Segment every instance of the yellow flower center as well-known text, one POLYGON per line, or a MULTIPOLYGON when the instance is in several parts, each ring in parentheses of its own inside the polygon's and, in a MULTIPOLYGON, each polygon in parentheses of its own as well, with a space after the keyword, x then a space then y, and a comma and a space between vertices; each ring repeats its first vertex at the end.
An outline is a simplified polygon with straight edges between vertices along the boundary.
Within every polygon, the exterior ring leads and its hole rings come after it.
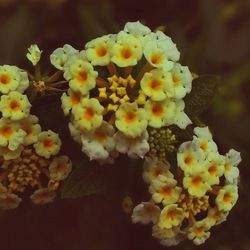
POLYGON ((177 74, 173 74, 175 75, 172 75, 172 79, 174 84, 174 86, 178 86, 180 82, 180 79, 178 75, 177 74))
POLYGON ((152 64, 155 64, 156 65, 161 63, 162 61, 162 56, 159 54, 154 54, 151 56, 151 60, 152 64))

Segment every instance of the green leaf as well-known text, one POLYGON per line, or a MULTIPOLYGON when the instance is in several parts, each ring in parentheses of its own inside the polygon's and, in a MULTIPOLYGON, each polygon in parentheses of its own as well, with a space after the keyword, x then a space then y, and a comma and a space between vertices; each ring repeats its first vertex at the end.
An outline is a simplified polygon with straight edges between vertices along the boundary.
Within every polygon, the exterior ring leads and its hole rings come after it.
POLYGON ((199 115, 209 107, 212 103, 215 96, 217 92, 220 79, 218 76, 214 75, 203 75, 205 76, 201 76, 194 80, 192 86, 192 90, 190 94, 186 96, 185 100, 185 111, 188 116, 192 119, 198 116, 199 115))
POLYGON ((112 184, 108 180, 108 178, 111 178, 110 168, 112 166, 100 166, 98 163, 85 160, 74 164, 75 168, 70 175, 63 183, 61 189, 61 196, 63 199, 68 198, 78 198, 84 196, 95 194, 107 191, 110 184, 112 184))

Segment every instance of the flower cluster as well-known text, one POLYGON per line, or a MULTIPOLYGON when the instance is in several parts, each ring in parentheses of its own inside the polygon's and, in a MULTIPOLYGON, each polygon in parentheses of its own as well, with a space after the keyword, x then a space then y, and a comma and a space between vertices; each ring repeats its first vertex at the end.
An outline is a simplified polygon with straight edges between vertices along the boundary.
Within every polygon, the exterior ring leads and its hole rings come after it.
POLYGON ((193 140, 181 144, 177 153, 177 167, 175 168, 167 162, 163 162, 155 158, 146 158, 144 165, 143 179, 149 186, 149 191, 152 196, 149 202, 143 202, 135 207, 132 215, 132 219, 134 223, 140 222, 144 224, 153 222, 153 236, 160 240, 161 244, 168 246, 175 245, 185 239, 192 240, 194 244, 199 245, 205 242, 210 237, 210 229, 226 220, 229 212, 235 204, 238 198, 238 183, 239 171, 237 167, 241 160, 240 153, 232 149, 225 155, 220 154, 210 132, 207 127, 195 127, 193 140))
POLYGON ((64 77, 69 83, 69 91, 61 96, 62 107, 65 114, 70 116, 69 127, 72 135, 82 146, 83 152, 87 154, 89 158, 104 162, 111 161, 120 153, 127 153, 129 157, 143 158, 149 150, 148 135, 148 129, 153 128, 158 129, 174 124, 183 129, 192 122, 184 112, 185 104, 183 99, 192 89, 192 76, 188 68, 178 63, 180 54, 172 40, 161 31, 152 32, 149 28, 138 22, 126 24, 123 30, 116 34, 106 35, 95 39, 87 43, 84 50, 78 51, 69 45, 56 49, 52 54, 50 58, 53 65, 64 73, 64 77))
POLYGON ((61 141, 58 135, 52 131, 42 131, 41 127, 36 116, 30 114, 31 104, 27 96, 23 93, 29 86, 29 80, 26 72, 14 66, 5 65, 0 67, 0 114, 1 112, 0 124, 0 208, 6 209, 11 208, 16 208, 19 204, 21 200, 19 195, 30 188, 37 190, 30 196, 34 203, 43 204, 52 201, 55 197, 55 192, 58 187, 61 180, 65 179, 71 170, 71 164, 67 156, 60 156, 56 157, 60 150, 61 145, 61 141))

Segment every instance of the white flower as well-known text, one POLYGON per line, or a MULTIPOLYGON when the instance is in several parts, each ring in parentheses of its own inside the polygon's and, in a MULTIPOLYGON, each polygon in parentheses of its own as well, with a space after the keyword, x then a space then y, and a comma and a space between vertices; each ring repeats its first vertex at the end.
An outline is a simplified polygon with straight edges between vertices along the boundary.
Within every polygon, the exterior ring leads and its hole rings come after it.
POLYGON ((113 136, 115 131, 112 125, 104 121, 103 121, 100 127, 99 127, 92 132, 86 131, 82 131, 81 137, 82 147, 83 152, 84 152, 89 156, 90 160, 100 160, 102 161, 106 159, 110 156, 110 152, 114 151, 115 145, 115 141, 113 136))
POLYGON ((142 202, 134 208, 132 216, 132 219, 133 223, 137 223, 139 222, 143 224, 147 224, 151 222, 155 223, 158 221, 159 217, 161 211, 159 207, 152 202, 142 202))
POLYGON ((116 149, 119 152, 123 154, 125 154, 127 153, 130 158, 136 158, 134 159, 143 158, 150 148, 147 139, 148 141, 148 132, 145 130, 142 135, 139 136, 134 138, 126 136, 126 135, 119 131, 116 133, 114 137, 115 137, 116 149))
POLYGON ((17 195, 9 193, 6 193, 4 199, 0 198, 0 208, 3 209, 14 209, 18 207, 22 199, 17 196, 17 195))
POLYGON ((124 31, 133 35, 136 37, 139 37, 144 36, 150 33, 151 32, 150 28, 149 28, 141 23, 142 22, 139 21, 135 22, 128 22, 125 24, 124 31))
POLYGON ((175 105, 175 111, 173 117, 173 123, 171 124, 176 124, 179 128, 184 129, 190 124, 192 124, 192 122, 185 112, 184 113, 185 104, 183 100, 176 100, 175 105))
POLYGON ((58 69, 61 70, 65 69, 64 68, 64 66, 69 57, 73 55, 79 51, 75 49, 70 45, 67 44, 62 47, 64 48, 57 48, 50 56, 50 60, 52 65, 58 69))
POLYGON ((42 188, 37 190, 36 190, 30 197, 34 204, 42 205, 53 202, 56 196, 56 193, 48 188, 42 188))
POLYGON ((237 180, 239 176, 239 170, 237 166, 241 162, 241 158, 240 153, 234 150, 235 149, 230 149, 230 150, 226 155, 225 159, 225 163, 224 167, 225 171, 224 173, 226 180, 228 184, 232 184, 237 183, 237 180))
POLYGON ((173 68, 171 71, 173 82, 172 80, 174 90, 174 94, 173 97, 179 99, 181 99, 185 97, 187 93, 190 93, 192 88, 192 76, 187 66, 183 66, 178 63, 175 63, 173 68))
POLYGON ((28 60, 33 64, 33 66, 37 65, 37 64, 40 60, 40 59, 42 52, 39 48, 37 44, 33 44, 35 45, 31 45, 28 49, 28 52, 26 56, 27 56, 28 60))

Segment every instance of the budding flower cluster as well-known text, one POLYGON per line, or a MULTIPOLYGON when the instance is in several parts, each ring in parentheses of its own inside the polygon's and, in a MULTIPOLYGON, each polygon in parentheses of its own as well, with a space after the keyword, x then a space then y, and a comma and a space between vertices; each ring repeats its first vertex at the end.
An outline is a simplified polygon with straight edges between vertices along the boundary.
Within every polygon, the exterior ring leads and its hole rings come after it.
POLYGON ((210 229, 226 220, 228 214, 235 204, 238 198, 238 183, 239 171, 237 167, 241 160, 240 153, 232 149, 225 155, 220 154, 210 132, 207 127, 202 128, 196 127, 194 130, 194 136, 192 141, 185 142, 181 144, 177 152, 177 164, 176 169, 168 163, 155 158, 146 158, 144 165, 143 179, 149 186, 149 191, 152 196, 150 201, 141 203, 135 207, 132 215, 132 219, 135 223, 140 222, 144 224, 151 222, 153 223, 153 236, 160 240, 161 244, 168 246, 175 245, 185 239, 192 240, 194 244, 199 245, 205 242, 210 237, 210 229))
MULTIPOLYGON (((69 84, 68 92, 62 95, 62 107, 65 114, 70 116, 70 122, 69 127, 72 135, 82 146, 82 150, 92 160, 97 160, 101 162, 113 162, 119 153, 127 153, 130 158, 143 158, 150 149, 148 130, 159 129, 174 124, 183 129, 192 122, 184 112, 185 104, 183 99, 192 89, 192 76, 188 68, 178 63, 180 54, 172 40, 161 31, 153 32, 147 27, 138 22, 126 24, 123 30, 116 34, 112 34, 99 37, 87 43, 84 50, 78 51, 69 45, 56 49, 51 56, 51 63, 58 69, 62 71, 69 84), (120 145, 122 140, 125 145, 120 145)), ((166 150, 174 150, 171 146, 166 150)))

